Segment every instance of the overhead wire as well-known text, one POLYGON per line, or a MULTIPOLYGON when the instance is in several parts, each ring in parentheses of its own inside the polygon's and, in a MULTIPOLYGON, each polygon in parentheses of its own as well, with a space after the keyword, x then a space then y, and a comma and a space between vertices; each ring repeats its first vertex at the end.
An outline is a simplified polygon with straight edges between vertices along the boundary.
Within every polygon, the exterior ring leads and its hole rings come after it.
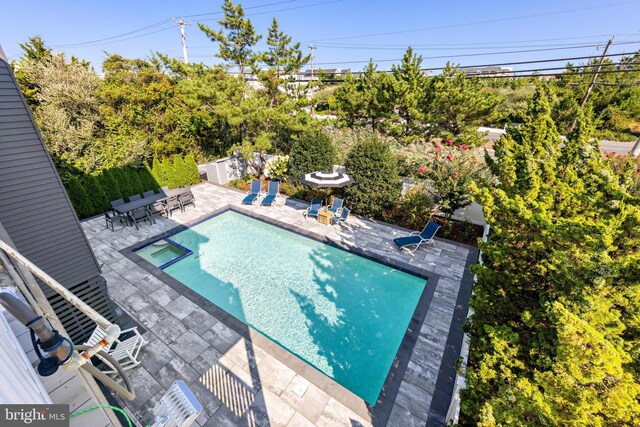
POLYGON ((638 0, 622 2, 571 9, 511 17, 499 18, 456 24, 451 24, 429 27, 407 30, 384 32, 370 34, 332 37, 327 38, 303 40, 302 42, 314 42, 314 43, 326 41, 365 38, 383 36, 402 34, 417 32, 458 28, 468 26, 511 21, 524 19, 570 13, 603 8, 608 8, 616 6, 638 3, 638 0))

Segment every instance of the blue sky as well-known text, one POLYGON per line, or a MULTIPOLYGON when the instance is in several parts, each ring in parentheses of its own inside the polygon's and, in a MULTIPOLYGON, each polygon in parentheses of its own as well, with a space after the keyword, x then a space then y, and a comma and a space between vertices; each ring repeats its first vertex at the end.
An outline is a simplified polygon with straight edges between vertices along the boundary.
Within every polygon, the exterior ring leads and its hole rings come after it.
MULTIPOLYGON (((258 32, 265 34, 273 16, 277 17, 282 29, 305 47, 311 43, 316 43, 316 63, 323 67, 362 69, 365 64, 357 61, 378 60, 380 69, 389 69, 394 59, 400 58, 407 45, 417 46, 424 58, 423 67, 441 67, 447 60, 464 65, 471 65, 591 55, 598 54, 596 44, 604 44, 611 34, 616 34, 616 42, 609 53, 631 52, 640 49, 640 1, 569 0, 507 1, 500 0, 476 1, 278 0, 247 0, 242 3, 258 32), (556 50, 502 54, 496 52, 552 48, 556 50)), ((0 43, 9 59, 17 59, 21 52, 18 44, 36 33, 57 50, 89 60, 99 70, 106 51, 129 57, 145 57, 155 50, 181 58, 181 45, 178 27, 169 22, 124 36, 82 45, 72 45, 116 36, 175 17, 219 12, 222 1, 132 1, 86 2, 59 0, 8 2, 2 6, 2 23, 0 27, 0 43)), ((216 28, 220 14, 185 18, 193 23, 186 29, 190 60, 210 64, 220 62, 214 55, 218 49, 196 26, 197 21, 216 28)), ((513 69, 527 69, 533 66, 519 65, 513 69)))

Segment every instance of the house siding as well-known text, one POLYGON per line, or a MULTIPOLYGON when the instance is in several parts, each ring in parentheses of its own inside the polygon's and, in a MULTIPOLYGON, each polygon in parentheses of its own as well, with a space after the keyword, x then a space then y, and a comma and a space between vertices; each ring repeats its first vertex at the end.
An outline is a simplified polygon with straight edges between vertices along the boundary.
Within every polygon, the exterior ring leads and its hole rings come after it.
MULTIPOLYGON (((0 222, 6 230, 18 251, 68 289, 83 292, 86 299, 106 317, 113 318, 111 306, 96 258, 89 244, 23 96, 8 64, 0 54, 0 222)), ((93 327, 82 314, 47 288, 43 287, 57 313, 75 341, 84 339, 93 327)))

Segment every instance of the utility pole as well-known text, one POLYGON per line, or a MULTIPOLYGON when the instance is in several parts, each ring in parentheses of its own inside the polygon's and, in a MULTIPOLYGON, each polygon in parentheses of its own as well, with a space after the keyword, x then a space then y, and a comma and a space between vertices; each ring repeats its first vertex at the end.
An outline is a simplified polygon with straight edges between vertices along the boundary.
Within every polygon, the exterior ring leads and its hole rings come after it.
POLYGON ((185 22, 183 18, 180 18, 180 20, 173 19, 173 22, 179 25, 181 34, 182 46, 184 61, 185 64, 188 64, 188 57, 187 46, 185 29, 185 25, 191 25, 191 23, 189 22, 185 22))
MULTIPOLYGON (((581 103, 580 108, 583 109, 586 105, 591 92, 595 84, 600 70, 605 59, 607 53, 610 46, 614 42, 615 34, 608 42, 605 48, 598 64, 594 72, 594 74, 581 103)), ((577 121, 576 117, 568 130, 568 133, 572 132, 575 128, 577 121)))
MULTIPOLYGON (((311 72, 310 91, 310 96, 312 99, 313 95, 313 90, 314 70, 314 51, 318 48, 314 45, 312 44, 307 47, 311 50, 311 56, 310 60, 311 66, 311 72)), ((311 114, 313 114, 313 103, 311 103, 311 114)))

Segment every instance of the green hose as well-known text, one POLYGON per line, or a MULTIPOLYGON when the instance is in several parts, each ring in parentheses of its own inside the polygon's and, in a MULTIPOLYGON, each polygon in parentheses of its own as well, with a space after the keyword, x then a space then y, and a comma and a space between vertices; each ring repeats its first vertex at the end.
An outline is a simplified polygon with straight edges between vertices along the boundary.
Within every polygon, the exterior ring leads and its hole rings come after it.
POLYGON ((83 410, 76 411, 72 413, 69 414, 69 418, 73 417, 86 413, 95 409, 102 408, 106 408, 114 410, 119 412, 124 416, 127 421, 129 427, 133 427, 133 426, 130 419, 124 410, 121 409, 121 408, 109 405, 95 405, 83 410))

